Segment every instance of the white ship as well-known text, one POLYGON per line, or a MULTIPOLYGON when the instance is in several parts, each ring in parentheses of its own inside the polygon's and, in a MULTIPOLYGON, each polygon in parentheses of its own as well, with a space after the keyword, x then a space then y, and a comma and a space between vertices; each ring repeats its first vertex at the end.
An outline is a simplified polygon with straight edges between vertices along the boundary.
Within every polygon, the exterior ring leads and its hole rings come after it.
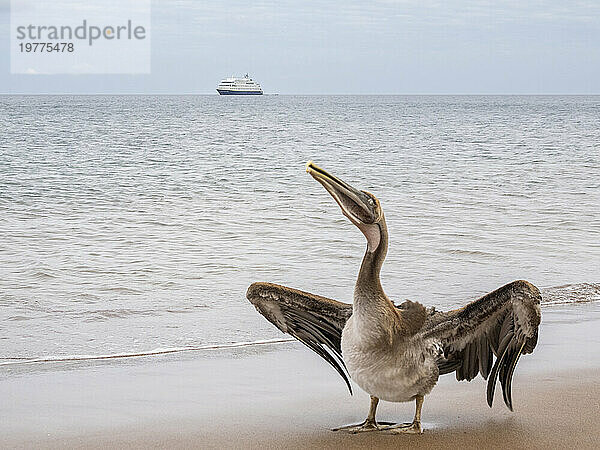
POLYGON ((243 78, 232 77, 222 80, 217 87, 217 92, 221 95, 262 95, 263 93, 262 89, 259 83, 250 78, 247 73, 243 78))

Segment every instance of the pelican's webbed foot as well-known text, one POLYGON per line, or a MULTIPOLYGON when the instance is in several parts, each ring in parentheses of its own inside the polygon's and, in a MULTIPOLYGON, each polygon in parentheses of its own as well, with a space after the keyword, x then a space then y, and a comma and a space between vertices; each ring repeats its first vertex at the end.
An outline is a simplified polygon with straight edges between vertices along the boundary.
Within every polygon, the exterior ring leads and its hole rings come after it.
POLYGON ((380 429, 383 431, 390 434, 422 434, 423 430, 420 421, 414 421, 411 423, 406 423, 394 425, 382 428, 380 429))
POLYGON ((380 425, 393 425, 393 423, 387 422, 379 422, 379 423, 375 420, 375 416, 376 410, 379 400, 377 397, 371 396, 371 400, 370 409, 367 417, 365 421, 358 424, 348 425, 336 428, 331 429, 331 431, 342 431, 347 432, 353 434, 364 432, 375 431, 379 431, 385 428, 380 425))
POLYGON ((421 424, 421 412, 422 406, 424 399, 424 395, 415 395, 416 406, 415 411, 415 415, 414 419, 412 423, 404 424, 393 425, 385 428, 381 431, 391 434, 422 434, 423 430, 421 424))
POLYGON ((379 423, 373 420, 368 419, 361 423, 343 426, 331 429, 331 431, 342 431, 353 434, 364 432, 379 431, 387 428, 384 426, 394 425, 389 422, 381 422, 379 423))

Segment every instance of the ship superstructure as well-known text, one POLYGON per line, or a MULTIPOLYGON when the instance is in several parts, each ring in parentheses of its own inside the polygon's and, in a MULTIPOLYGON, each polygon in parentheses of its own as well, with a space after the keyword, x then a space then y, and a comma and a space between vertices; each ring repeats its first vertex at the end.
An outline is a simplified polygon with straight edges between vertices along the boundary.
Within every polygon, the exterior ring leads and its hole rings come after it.
POLYGON ((224 79, 220 82, 217 88, 217 92, 221 95, 262 95, 263 93, 262 89, 259 83, 255 81, 246 74, 243 78, 233 77, 224 79))

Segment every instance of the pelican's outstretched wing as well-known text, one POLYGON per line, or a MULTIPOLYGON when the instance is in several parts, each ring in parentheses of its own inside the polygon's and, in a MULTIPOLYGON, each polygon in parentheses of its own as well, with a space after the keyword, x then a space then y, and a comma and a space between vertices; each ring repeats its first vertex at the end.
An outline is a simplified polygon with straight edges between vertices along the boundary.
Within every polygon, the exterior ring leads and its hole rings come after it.
POLYGON ((541 296, 538 289, 526 281, 521 280, 510 283, 459 309, 443 313, 432 314, 424 325, 422 334, 425 339, 430 338, 441 346, 444 352, 444 358, 439 362, 440 374, 456 371, 457 380, 472 380, 479 372, 487 381, 487 403, 492 406, 496 382, 499 376, 503 391, 504 402, 512 411, 511 383, 516 364, 521 354, 531 353, 537 344, 539 323, 541 319, 540 304, 541 296), (497 358, 493 365, 493 354, 497 358))
POLYGON ((341 353, 341 336, 344 325, 352 313, 352 305, 275 284, 262 282, 252 284, 248 289, 246 296, 261 314, 283 332, 291 335, 313 350, 334 367, 343 378, 352 394, 351 387, 341 353))

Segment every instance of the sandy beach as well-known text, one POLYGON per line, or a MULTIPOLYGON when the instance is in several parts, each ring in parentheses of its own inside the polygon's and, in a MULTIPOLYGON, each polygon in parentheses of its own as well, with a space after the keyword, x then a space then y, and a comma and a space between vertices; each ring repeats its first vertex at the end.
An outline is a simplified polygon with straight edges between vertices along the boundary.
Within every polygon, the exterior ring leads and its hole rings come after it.
MULTIPOLYGON (((487 448, 597 448, 600 444, 600 332, 600 305, 592 304, 545 307, 539 347, 534 354, 521 359, 513 384, 514 413, 503 405, 499 386, 493 409, 486 407, 484 380, 457 383, 452 376, 444 376, 424 404, 423 420, 426 431, 422 436, 397 436, 374 433, 352 435, 330 432, 330 427, 363 420, 368 408, 368 396, 359 390, 351 397, 340 378, 326 364, 297 342, 155 357, 73 363, 26 364, 3 366, 0 371, 0 445, 4 448, 356 448, 437 447, 487 448)), ((414 404, 392 404, 383 402, 378 411, 379 420, 407 421, 412 418, 414 404)))

